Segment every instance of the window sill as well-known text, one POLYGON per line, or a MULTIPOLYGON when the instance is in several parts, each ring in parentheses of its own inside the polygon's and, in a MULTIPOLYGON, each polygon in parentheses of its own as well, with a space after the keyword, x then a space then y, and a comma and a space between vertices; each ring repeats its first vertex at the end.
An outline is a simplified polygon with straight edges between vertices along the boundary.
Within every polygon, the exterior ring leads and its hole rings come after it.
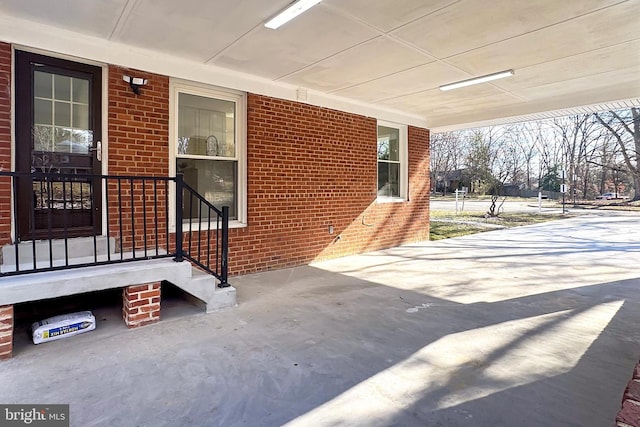
MULTIPOLYGON (((207 223, 201 223, 195 222, 191 224, 191 231, 206 231, 210 229, 215 231, 216 227, 215 226, 209 227, 207 223), (202 224, 202 228, 199 227, 202 224)), ((242 228, 247 227, 247 224, 241 222, 237 220, 229 220, 229 229, 238 228, 242 228)), ((189 232, 189 224, 184 222, 183 227, 183 232, 189 232)), ((216 224, 211 224, 214 225, 216 224)))
MULTIPOLYGON (((202 223, 202 227, 200 227, 201 223, 195 222, 191 224, 191 232, 204 231, 212 230, 216 230, 216 226, 210 227, 206 223, 202 223)), ((237 220, 230 220, 229 223, 229 229, 241 228, 245 228, 249 225, 246 223, 244 223, 237 220)), ((184 234, 189 232, 189 223, 184 223, 182 229, 184 234)), ((175 233, 177 228, 173 225, 169 230, 170 233, 175 233)))
POLYGON ((408 200, 404 198, 398 197, 378 197, 376 200, 377 203, 400 203, 407 202, 408 200))

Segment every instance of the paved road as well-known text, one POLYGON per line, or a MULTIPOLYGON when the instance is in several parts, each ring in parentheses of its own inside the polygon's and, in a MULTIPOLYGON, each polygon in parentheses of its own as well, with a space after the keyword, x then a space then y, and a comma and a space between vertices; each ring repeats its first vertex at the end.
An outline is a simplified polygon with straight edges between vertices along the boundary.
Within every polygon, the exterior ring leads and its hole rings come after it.
MULTIPOLYGON (((531 199, 526 201, 505 201, 502 207, 502 212, 539 212, 537 199, 531 199)), ((490 205, 490 200, 464 200, 460 199, 458 202, 458 211, 479 212, 488 212, 490 205)), ((430 202, 431 209, 436 210, 456 211, 456 202, 453 200, 440 200, 437 198, 432 198, 430 202)), ((562 209, 554 202, 543 201, 541 212, 548 213, 561 213, 562 209)), ((567 211, 569 210, 567 205, 567 211)))
POLYGON ((296 268, 234 278, 241 306, 225 312, 167 320, 136 330, 125 330, 117 320, 101 314, 97 331, 37 346, 20 344, 14 359, 0 363, 0 402, 70 403, 72 426, 315 426, 377 426, 598 427, 612 425, 623 390, 640 355, 640 278, 636 267, 640 258, 640 218, 636 216, 583 216, 559 221, 413 245, 296 268))

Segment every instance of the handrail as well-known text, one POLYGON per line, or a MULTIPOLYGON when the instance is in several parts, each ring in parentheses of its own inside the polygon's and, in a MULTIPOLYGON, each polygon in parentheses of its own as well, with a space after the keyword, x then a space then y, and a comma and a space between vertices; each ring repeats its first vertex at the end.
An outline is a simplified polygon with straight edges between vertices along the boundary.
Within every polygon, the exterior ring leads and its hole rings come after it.
MULTIPOLYGON (((221 281, 217 286, 222 288, 230 286, 228 282, 228 233, 229 207, 223 205, 222 209, 218 209, 184 181, 182 174, 176 174, 176 206, 186 206, 185 193, 188 194, 189 217, 186 221, 188 225, 188 239, 189 243, 186 248, 182 245, 176 255, 176 261, 183 257, 217 277, 221 281), (211 265, 210 251, 211 247, 212 231, 214 235, 215 247, 215 265, 211 265), (193 213, 194 198, 197 203, 197 230, 193 231, 194 218, 193 213), (204 237, 202 232, 206 232, 207 252, 206 256, 202 255, 201 245, 204 237), (192 235, 197 232, 197 251, 192 253, 192 235), (215 229, 212 230, 212 216, 215 220, 215 229), (207 226, 203 227, 206 222, 207 226)), ((179 225, 185 223, 185 218, 181 209, 177 209, 176 232, 176 240, 182 240, 184 231, 179 225)))
POLYGON ((9 266, 5 263, 0 271, 0 277, 5 276, 160 258, 172 257, 177 261, 188 260, 218 279, 220 287, 228 287, 228 233, 229 207, 218 209, 194 189, 185 183, 181 174, 174 177, 53 173, 35 171, 31 173, 0 171, 0 179, 9 178, 12 195, 14 218, 19 218, 21 223, 28 220, 27 233, 19 228, 19 220, 14 220, 14 262, 9 266), (79 260, 70 258, 70 238, 75 236, 70 226, 72 216, 84 218, 88 225, 82 231, 94 239, 91 253, 79 260), (175 241, 171 239, 169 225, 170 210, 169 201, 170 188, 176 192, 174 211, 176 220, 175 241), (104 201, 104 216, 100 221, 106 220, 106 229, 101 231, 102 224, 89 219, 104 201), (186 193, 191 211, 195 200, 199 208, 197 218, 190 212, 187 219, 183 214, 186 193), (91 182, 100 181, 104 200, 94 200, 91 182), (54 257, 53 241, 63 240, 64 257, 54 257), (28 255, 19 245, 21 238, 31 242, 28 255), (106 237, 106 248, 100 247, 97 239, 102 236, 106 237), (18 199, 30 202, 30 207, 19 207, 18 199), (111 247, 111 239, 115 239, 116 247, 111 247), (212 245, 216 256, 211 260, 212 245), (198 245, 191 245, 195 236, 198 245), (25 192, 34 194, 25 197, 25 192), (194 230, 197 219, 198 228, 194 230))

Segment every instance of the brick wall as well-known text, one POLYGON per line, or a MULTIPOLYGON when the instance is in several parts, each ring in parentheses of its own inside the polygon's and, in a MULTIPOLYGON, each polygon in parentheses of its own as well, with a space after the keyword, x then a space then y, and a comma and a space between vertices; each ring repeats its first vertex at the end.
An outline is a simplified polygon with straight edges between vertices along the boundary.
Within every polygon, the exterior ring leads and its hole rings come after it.
MULTIPOLYGON (((108 175, 168 176, 169 136, 169 81, 168 77, 115 66, 109 66, 108 87, 108 175), (140 95, 135 95, 128 84, 122 80, 123 74, 148 79, 148 85, 142 87, 140 95)), ((155 233, 147 230, 147 241, 144 240, 142 218, 146 214, 148 224, 154 224, 156 216, 161 248, 166 246, 165 186, 161 183, 155 186, 150 182, 143 183, 139 181, 134 183, 134 197, 132 203, 130 185, 127 181, 122 181, 120 189, 115 181, 108 185, 110 212, 110 231, 113 236, 119 236, 121 218, 124 248, 131 249, 132 227, 136 236, 136 248, 155 247, 155 233), (119 197, 122 202, 120 211, 115 203, 119 197), (131 224, 132 204, 136 220, 131 224), (157 204, 154 200, 153 194, 157 194, 157 204)))
MULTIPOLYGON (((6 43, 0 43, 0 171, 11 171, 11 64, 12 60, 11 49, 11 45, 6 43)), ((0 245, 11 243, 11 187, 9 178, 0 178, 0 245)))
POLYGON ((409 183, 410 201, 405 203, 376 203, 377 169, 377 124, 376 119, 290 101, 250 94, 248 98, 248 227, 230 231, 230 274, 239 274, 304 264, 312 261, 389 247, 408 242, 428 239, 429 130, 409 127, 409 183), (329 226, 333 226, 335 234, 328 234, 329 226))

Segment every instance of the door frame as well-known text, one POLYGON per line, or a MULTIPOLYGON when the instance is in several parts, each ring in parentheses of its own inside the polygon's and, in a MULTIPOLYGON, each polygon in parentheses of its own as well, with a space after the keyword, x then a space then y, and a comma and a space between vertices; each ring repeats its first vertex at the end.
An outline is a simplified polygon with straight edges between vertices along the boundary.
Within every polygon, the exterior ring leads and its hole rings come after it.
MULTIPOLYGON (((33 149, 33 140, 31 132, 31 126, 33 122, 33 63, 41 63, 50 69, 58 69, 66 71, 68 75, 86 76, 90 74, 90 104, 89 121, 93 134, 92 149, 104 136, 103 129, 107 129, 104 118, 106 94, 104 90, 108 71, 104 66, 89 64, 72 59, 68 59, 16 48, 14 52, 14 118, 13 122, 14 134, 13 152, 14 156, 14 170, 18 172, 31 172, 31 157, 33 149), (19 141, 29 140, 28 154, 20 149, 19 141), (28 126, 20 125, 25 119, 29 124, 28 126)), ((18 180, 19 193, 15 195, 16 199, 14 217, 17 226, 13 229, 18 233, 15 237, 16 241, 38 238, 50 238, 52 234, 39 232, 30 229, 31 191, 29 191, 30 180, 18 180)), ((70 228, 64 233, 66 237, 101 235, 103 227, 103 187, 100 179, 92 179, 93 195, 92 226, 70 228)), ((101 176, 107 156, 102 156, 102 161, 97 161, 94 150, 92 154, 92 174, 101 176)), ((102 152, 106 155, 106 147, 102 143, 102 152)), ((59 236, 55 233, 54 238, 59 236)))

